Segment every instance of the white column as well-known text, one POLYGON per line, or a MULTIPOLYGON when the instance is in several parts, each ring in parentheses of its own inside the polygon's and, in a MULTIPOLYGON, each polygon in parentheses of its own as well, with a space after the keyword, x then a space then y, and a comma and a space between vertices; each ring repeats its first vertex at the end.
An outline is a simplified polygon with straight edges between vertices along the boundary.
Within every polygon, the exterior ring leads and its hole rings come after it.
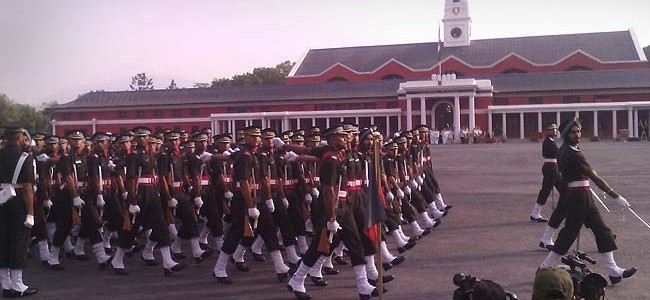
POLYGON ((371 115, 370 120, 371 125, 374 125, 375 121, 373 120, 375 120, 373 115, 372 117, 371 115))
MULTIPOLYGON (((312 126, 316 126, 316 119, 314 116, 312 119, 312 126)), ((358 120, 356 123, 358 124, 358 120)))
POLYGON ((538 132, 542 132, 542 112, 538 112, 538 132))
POLYGON ((97 131, 96 124, 97 126, 96 122, 97 124, 97 120, 96 118, 92 118, 92 127, 93 133, 94 135, 97 131))
POLYGON ((489 112, 488 113, 488 127, 487 129, 491 137, 493 138, 493 128, 492 119, 492 115, 491 111, 489 112))
POLYGON ((330 119, 328 116, 326 119, 326 127, 329 128, 330 126, 330 119))
POLYGON ((402 125, 401 126, 402 114, 400 111, 400 114, 398 116, 398 129, 400 129, 402 125))
POLYGON ((472 132, 476 125, 475 124, 475 98, 474 96, 470 96, 469 99, 469 128, 470 132, 472 132))
POLYGON ((634 128, 633 115, 633 109, 632 107, 628 107, 628 137, 633 137, 634 131, 633 126, 634 128))
POLYGON ((598 137, 599 136, 598 123, 598 111, 594 111, 593 114, 594 114, 593 119, 593 127, 594 137, 598 137))
POLYGON ((503 132, 502 134, 504 138, 507 138, 507 128, 506 113, 502 113, 502 127, 503 132))
POLYGON ((287 131, 289 127, 289 121, 287 116, 285 116, 283 117, 282 128, 283 126, 282 131, 287 131))
POLYGON ((579 118, 580 114, 580 112, 579 111, 575 111, 575 118, 579 118))
POLYGON ((56 135, 56 121, 54 118, 51 122, 52 128, 52 135, 56 135))
MULTIPOLYGON (((412 106, 411 99, 407 97, 405 101, 406 101, 407 108, 406 117, 407 117, 406 124, 406 128, 407 130, 411 130, 412 128, 412 106)), ((371 122, 372 124, 372 121, 371 122)))
POLYGON ((459 96, 455 96, 454 99, 454 113, 453 117, 454 123, 454 133, 455 141, 458 142, 460 141, 460 101, 459 96))
POLYGON ((635 109, 634 112, 634 137, 639 137, 639 132, 638 130, 639 126, 639 122, 638 109, 635 109))
POLYGON ((359 125, 359 117, 355 117, 355 123, 359 125))
POLYGON ((420 124, 426 124, 426 108, 425 98, 423 97, 421 98, 420 99, 420 124))
POLYGON ((558 111, 556 113, 556 124, 559 126, 561 123, 561 113, 562 112, 558 111))
POLYGON ((296 118, 297 124, 296 126, 298 127, 295 129, 300 129, 301 127, 301 121, 300 123, 301 119, 300 118, 296 118))
POLYGON ((524 114, 522 111, 520 114, 520 139, 524 139, 525 138, 524 125, 524 114))
POLYGON ((388 116, 386 116, 386 136, 388 136, 389 135, 391 131, 390 130, 390 117, 388 116))
POLYGON ((618 111, 614 110, 612 112, 612 131, 613 139, 616 139, 617 137, 617 112, 618 111))

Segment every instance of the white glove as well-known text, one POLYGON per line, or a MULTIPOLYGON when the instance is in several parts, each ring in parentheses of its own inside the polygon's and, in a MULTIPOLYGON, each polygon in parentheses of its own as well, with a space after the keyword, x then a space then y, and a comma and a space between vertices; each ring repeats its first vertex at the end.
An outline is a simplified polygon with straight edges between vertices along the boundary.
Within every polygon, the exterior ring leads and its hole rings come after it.
POLYGON ((34 216, 29 214, 27 214, 26 217, 24 224, 27 228, 32 228, 34 225, 34 216))
POLYGON ((615 205, 616 205, 622 208, 626 208, 630 206, 629 202, 623 197, 620 194, 617 198, 613 199, 615 205))
POLYGON ((275 210, 275 206, 273 200, 274 199, 269 199, 265 201, 267 207, 272 214, 275 210))
POLYGON ((74 207, 80 208, 81 206, 85 204, 85 201, 81 198, 78 196, 74 198, 73 199, 73 203, 74 207))
POLYGON ((305 201, 307 205, 311 205, 312 201, 313 200, 311 195, 308 192, 304 197, 304 201, 305 201))
POLYGON ((137 205, 132 205, 132 203, 129 207, 129 213, 134 214, 134 215, 140 212, 141 211, 139 206, 137 205))
POLYGON ((285 161, 290 162, 292 162, 296 160, 300 156, 295 153, 291 151, 289 152, 287 152, 284 157, 285 161))
POLYGON ((422 173, 421 177, 422 175, 422 179, 426 179, 426 173, 422 173))
POLYGON ((224 191, 224 196, 228 201, 232 200, 233 196, 234 196, 232 192, 229 190, 225 192, 224 191))
POLYGON ((194 200, 194 204, 196 208, 201 208, 203 204, 203 201, 201 197, 199 196, 200 197, 195 197, 194 200))
POLYGON ((288 210, 289 204, 288 199, 285 197, 286 198, 282 198, 282 202, 286 210, 287 208, 288 210))
POLYGON ((47 200, 43 201, 43 205, 46 209, 50 209, 53 205, 53 202, 49 199, 45 199, 47 200))
POLYGON ((105 201, 102 194, 98 194, 97 197, 96 201, 96 205, 100 208, 104 207, 105 203, 105 201))
POLYGON ((411 180, 410 184, 413 189, 418 189, 418 185, 419 186, 417 182, 415 181, 417 180, 411 180))
POLYGON ((231 151, 227 150, 225 151, 221 154, 226 155, 230 156, 232 153, 231 151))
POLYGON ((394 199, 394 194, 392 192, 388 192, 384 195, 386 196, 386 200, 389 201, 393 201, 394 199))
POLYGON ((255 207, 248 209, 248 216, 254 219, 257 219, 259 217, 260 213, 260 211, 255 207))
POLYGON ((342 228, 336 220, 332 221, 328 221, 327 224, 327 230, 330 232, 336 232, 340 229, 342 229, 342 228))
POLYGON ((37 156, 37 161, 40 162, 46 162, 50 157, 44 153, 37 156))
POLYGON ((322 146, 328 146, 328 142, 325 140, 323 141, 321 141, 320 144, 322 146))
POLYGON ((313 198, 318 198, 320 194, 319 190, 315 187, 314 186, 311 190, 311 195, 312 193, 313 198))
POLYGON ((121 196, 122 196, 122 200, 125 200, 126 201, 128 197, 128 192, 126 191, 122 193, 121 196))
POLYGON ((172 208, 176 208, 178 204, 178 200, 172 197, 169 201, 168 199, 168 207, 172 208))
POLYGON ((201 161, 205 163, 209 162, 212 158, 212 153, 207 152, 203 152, 199 157, 201 161))
POLYGON ((420 185, 424 184, 423 183, 423 179, 421 175, 417 177, 416 176, 417 183, 420 185))
POLYGON ((285 144, 282 140, 282 139, 278 137, 274 137, 271 141, 274 146, 279 149, 281 149, 284 145, 285 144))
POLYGON ((403 190, 398 188, 396 192, 396 194, 397 198, 401 200, 402 199, 404 199, 405 195, 404 191, 403 190))
POLYGON ((405 186, 404 186, 403 190, 406 195, 410 195, 411 193, 411 188, 407 185, 405 186))
POLYGON ((114 170, 116 166, 112 160, 109 160, 108 163, 108 165, 107 165, 110 171, 114 171, 114 170))

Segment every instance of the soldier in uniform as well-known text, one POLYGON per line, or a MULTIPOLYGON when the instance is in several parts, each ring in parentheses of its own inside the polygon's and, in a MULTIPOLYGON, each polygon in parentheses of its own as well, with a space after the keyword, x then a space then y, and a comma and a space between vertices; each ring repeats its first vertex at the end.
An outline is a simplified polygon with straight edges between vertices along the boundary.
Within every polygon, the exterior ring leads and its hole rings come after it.
POLYGON ((399 186, 400 178, 398 172, 399 163, 396 159, 398 150, 398 143, 391 141, 384 145, 385 156, 384 157, 384 168, 387 179, 387 185, 386 200, 387 204, 386 211, 387 219, 385 223, 389 233, 398 247, 398 251, 402 253, 414 247, 416 244, 415 240, 405 240, 400 232, 400 221, 401 207, 400 203, 404 201, 405 194, 400 185, 399 186))
POLYGON ((58 159, 58 144, 59 138, 56 136, 49 136, 44 139, 45 146, 42 152, 37 156, 36 169, 38 176, 37 182, 38 186, 34 205, 35 219, 35 224, 32 230, 32 235, 35 241, 38 245, 40 257, 43 266, 47 266, 47 260, 50 254, 49 249, 47 223, 53 204, 51 200, 53 195, 53 191, 58 185, 54 179, 53 174, 53 169, 58 159))
POLYGON ((566 203, 564 208, 566 212, 565 226, 561 230, 554 246, 540 266, 541 268, 553 266, 560 260, 561 256, 566 254, 578 235, 583 224, 593 231, 598 250, 601 254, 612 284, 618 283, 623 279, 634 275, 636 268, 625 269, 618 266, 614 260, 613 253, 617 248, 611 229, 605 224, 590 193, 589 180, 593 181, 598 187, 611 197, 616 205, 625 208, 629 206, 627 200, 621 196, 601 177, 593 169, 586 160, 579 147, 581 136, 581 124, 578 119, 565 121, 560 128, 563 139, 566 145, 558 155, 558 167, 562 176, 562 180, 566 182, 567 188, 564 195, 566 203))
POLYGON ((310 268, 312 268, 318 259, 323 256, 328 257, 331 253, 331 246, 327 237, 337 235, 345 244, 348 249, 355 275, 357 290, 361 299, 368 299, 372 296, 378 296, 378 290, 368 282, 365 254, 353 212, 350 208, 349 203, 345 201, 339 202, 338 197, 341 187, 343 171, 343 151, 346 147, 348 134, 341 125, 329 128, 324 134, 328 141, 328 145, 325 152, 320 155, 321 159, 319 170, 323 192, 312 206, 312 214, 315 230, 315 234, 307 252, 303 257, 302 261, 287 286, 297 299, 311 299, 311 295, 307 294, 304 285, 304 281, 310 268), (340 230, 340 236, 336 234, 340 230))
POLYGON ((5 136, 7 140, 6 148, 0 149, 0 276, 3 298, 17 298, 36 294, 38 289, 26 286, 23 281, 23 270, 26 265, 26 254, 25 250, 29 242, 30 230, 34 225, 34 211, 33 206, 34 200, 33 185, 35 181, 34 168, 34 160, 25 150, 29 143, 28 139, 29 133, 23 128, 5 128, 5 136))
POLYGON ((542 169, 543 179, 542 186, 540 190, 535 204, 531 213, 530 220, 534 222, 540 222, 544 223, 549 221, 541 215, 542 208, 551 192, 554 186, 559 192, 559 173, 557 167, 557 162, 558 148, 555 142, 555 137, 557 134, 557 125, 554 121, 544 126, 544 130, 545 138, 542 145, 542 155, 544 159, 544 163, 542 169))

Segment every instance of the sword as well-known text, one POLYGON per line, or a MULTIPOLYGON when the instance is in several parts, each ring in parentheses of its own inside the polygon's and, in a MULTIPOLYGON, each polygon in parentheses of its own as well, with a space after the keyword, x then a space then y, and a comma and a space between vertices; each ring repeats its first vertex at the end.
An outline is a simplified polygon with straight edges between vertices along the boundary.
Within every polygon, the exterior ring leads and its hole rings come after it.
MULTIPOLYGON (((175 179, 174 172, 173 163, 170 163, 170 170, 171 174, 172 188, 170 194, 173 198, 174 194, 174 185, 175 179)), ((176 207, 172 208, 172 213, 175 218, 176 214, 176 207)))
POLYGON ((590 188, 590 190, 592 194, 604 208, 607 212, 610 212, 610 210, 604 203, 592 188, 590 188))
MULTIPOLYGON (((336 190, 334 208, 336 209, 338 206, 338 199, 342 181, 342 175, 339 175, 338 180, 337 188, 336 190)), ((335 232, 330 231, 329 233, 328 240, 330 244, 333 242, 333 239, 335 232)))
MULTIPOLYGON (((103 196, 103 178, 101 164, 98 164, 99 183, 99 191, 103 196)), ((100 210, 100 219, 103 219, 104 209, 103 205, 100 210)))
MULTIPOLYGON (((252 177, 253 185, 252 187, 254 204, 257 205, 257 192, 255 186, 256 186, 255 175, 255 170, 256 169, 252 168, 252 177)), ((257 219, 256 217, 253 222, 253 230, 256 230, 257 226, 257 222, 259 217, 259 215, 257 219)))
POLYGON ((650 229, 650 224, 649 224, 632 209, 631 206, 627 206, 627 209, 648 228, 650 229))
MULTIPOLYGON (((75 189, 77 189, 78 176, 76 164, 73 161, 73 167, 75 178, 75 189)), ((80 207, 77 211, 80 218, 81 218, 81 209, 80 207)))

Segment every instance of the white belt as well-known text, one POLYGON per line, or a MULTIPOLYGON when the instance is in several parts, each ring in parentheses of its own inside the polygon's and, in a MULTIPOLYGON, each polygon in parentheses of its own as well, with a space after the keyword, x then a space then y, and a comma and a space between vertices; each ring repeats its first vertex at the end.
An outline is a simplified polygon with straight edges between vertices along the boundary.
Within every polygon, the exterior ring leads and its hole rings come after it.
POLYGON ((277 185, 277 180, 275 179, 270 179, 269 182, 271 185, 277 185))
POLYGON ((363 182, 366 187, 369 186, 369 180, 363 180, 363 182))
POLYGON ((141 184, 151 184, 155 182, 154 179, 155 178, 138 178, 138 183, 141 184))
POLYGON ((84 182, 76 182, 77 189, 78 188, 82 188, 86 186, 86 183, 84 182))
POLYGON ((544 162, 554 163, 557 163, 557 159, 553 159, 546 158, 545 157, 544 162))
POLYGON ((348 187, 356 187, 357 185, 357 184, 356 180, 349 180, 347 183, 348 187))
POLYGON ((355 182, 357 186, 361 186, 362 184, 362 180, 361 179, 357 179, 356 181, 355 179, 355 182))
POLYGON ((574 188, 581 187, 589 187, 590 185, 588 180, 581 180, 579 181, 573 181, 568 183, 568 187, 574 188))
MULTIPOLYGON (((252 189, 257 189, 255 190, 259 189, 259 184, 252 184, 250 185, 252 189)), ((241 188, 241 185, 238 181, 236 185, 237 188, 241 188)))
POLYGON ((203 186, 205 186, 209 185, 209 180, 205 179, 201 179, 203 180, 200 180, 200 184, 203 186))
POLYGON ((8 188, 13 186, 13 188, 21 188, 24 186, 21 184, 16 184, 14 185, 10 183, 1 183, 0 186, 1 190, 2 189, 8 188))
POLYGON ((346 200, 347 198, 347 191, 340 191, 339 190, 338 195, 339 200, 346 200))
POLYGON ((112 184, 112 180, 102 180, 102 185, 107 185, 112 184))
POLYGON ((232 178, 230 177, 224 177, 224 182, 226 183, 230 183, 232 182, 232 178))
POLYGON ((286 186, 290 186, 294 184, 294 180, 288 179, 284 181, 284 185, 286 186))
POLYGON ((315 176, 313 180, 315 181, 313 182, 319 182, 320 181, 320 177, 319 176, 315 176))
POLYGON ((172 185, 173 188, 180 188, 182 186, 182 182, 173 182, 172 185))

